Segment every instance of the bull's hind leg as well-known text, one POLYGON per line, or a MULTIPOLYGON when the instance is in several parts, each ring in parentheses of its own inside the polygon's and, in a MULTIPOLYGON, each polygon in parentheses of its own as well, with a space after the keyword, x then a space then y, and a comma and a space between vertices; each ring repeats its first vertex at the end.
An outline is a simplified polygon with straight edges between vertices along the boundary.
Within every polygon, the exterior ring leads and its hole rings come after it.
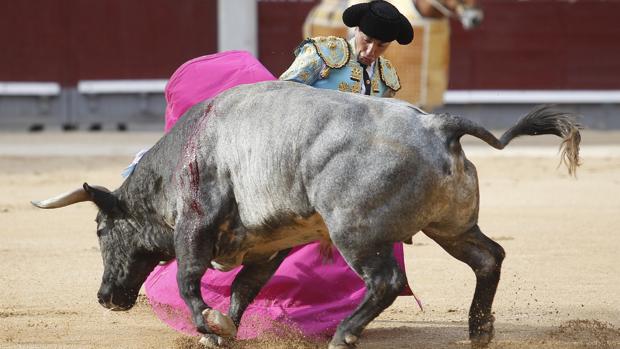
POLYGON ((329 345, 329 349, 343 349, 353 347, 364 328, 385 309, 392 304, 406 284, 406 279, 404 274, 400 269, 393 255, 393 243, 374 244, 370 242, 363 246, 355 246, 351 244, 352 240, 340 241, 331 237, 346 261, 364 281, 366 285, 366 293, 364 299, 354 312, 340 323, 329 345))
POLYGON ((469 332, 472 346, 484 346, 490 342, 494 334, 494 318, 492 314, 492 305, 499 281, 502 262, 505 256, 504 248, 483 234, 476 224, 468 231, 454 239, 443 238, 425 231, 428 236, 434 240, 452 256, 469 265, 473 270, 476 276, 476 287, 469 313, 469 332))

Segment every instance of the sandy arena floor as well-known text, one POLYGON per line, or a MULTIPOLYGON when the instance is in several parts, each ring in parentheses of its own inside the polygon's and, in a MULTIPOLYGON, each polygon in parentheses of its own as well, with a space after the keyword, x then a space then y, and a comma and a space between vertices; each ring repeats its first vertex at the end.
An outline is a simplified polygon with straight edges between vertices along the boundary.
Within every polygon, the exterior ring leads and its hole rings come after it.
MULTIPOLYGON (((520 139, 503 151, 492 150, 476 140, 465 139, 465 151, 478 168, 481 194, 480 226, 486 234, 503 245, 507 253, 494 308, 496 316, 496 339, 490 348, 620 348, 620 133, 587 132, 583 133, 583 163, 576 180, 568 177, 564 168, 558 168, 557 139, 552 137, 520 139)), ((76 187, 85 182, 115 188, 122 182, 119 173, 130 161, 133 153, 154 142, 160 135, 153 133, 73 133, 48 132, 39 134, 0 134, 0 256, 3 262, 0 272, 0 348, 196 348, 196 339, 185 337, 168 328, 156 318, 143 298, 129 312, 110 312, 99 306, 96 296, 102 272, 94 221, 96 210, 92 204, 75 205, 59 210, 39 210, 30 205, 29 200, 42 199, 76 187)), ((467 266, 455 260, 422 234, 417 234, 413 246, 405 246, 409 282, 424 304, 424 312, 418 309, 412 297, 401 297, 364 331, 359 348, 468 348, 466 318, 475 283, 474 276, 467 266)), ((234 345, 240 348, 305 348, 326 347, 326 342, 266 338, 234 345)))

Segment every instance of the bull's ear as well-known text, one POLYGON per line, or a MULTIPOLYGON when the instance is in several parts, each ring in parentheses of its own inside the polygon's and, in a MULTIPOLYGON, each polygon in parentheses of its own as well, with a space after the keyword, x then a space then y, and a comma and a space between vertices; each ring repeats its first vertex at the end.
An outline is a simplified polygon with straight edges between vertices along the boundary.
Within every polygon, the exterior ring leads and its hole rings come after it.
POLYGON ((99 209, 108 214, 120 212, 119 203, 118 199, 109 191, 102 187, 95 187, 89 186, 86 182, 82 185, 84 189, 88 194, 93 202, 97 205, 99 209))

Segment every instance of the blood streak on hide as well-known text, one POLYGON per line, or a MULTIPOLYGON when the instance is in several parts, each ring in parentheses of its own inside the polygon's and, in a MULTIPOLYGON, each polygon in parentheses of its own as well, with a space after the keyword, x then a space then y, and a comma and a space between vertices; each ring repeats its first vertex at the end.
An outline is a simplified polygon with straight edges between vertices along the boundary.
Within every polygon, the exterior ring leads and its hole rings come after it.
POLYGON ((195 160, 190 162, 189 166, 190 172, 190 187, 189 189, 191 193, 191 202, 190 206, 199 216, 203 216, 204 212, 198 203, 199 191, 200 182, 198 165, 195 160))
POLYGON ((199 184, 200 182, 198 165, 196 161, 194 160, 189 164, 190 174, 190 189, 193 193, 197 194, 199 189, 199 184))
POLYGON ((192 131, 185 144, 183 151, 183 155, 176 167, 177 179, 177 183, 185 198, 190 208, 200 216, 204 216, 204 211, 199 203, 200 181, 200 173, 197 158, 197 154, 199 137, 204 128, 207 121, 213 115, 211 102, 196 122, 196 126, 192 127, 192 131), (186 181, 183 177, 187 172, 180 170, 186 166, 189 168, 189 181, 186 181), (185 184, 189 182, 189 189, 185 184))

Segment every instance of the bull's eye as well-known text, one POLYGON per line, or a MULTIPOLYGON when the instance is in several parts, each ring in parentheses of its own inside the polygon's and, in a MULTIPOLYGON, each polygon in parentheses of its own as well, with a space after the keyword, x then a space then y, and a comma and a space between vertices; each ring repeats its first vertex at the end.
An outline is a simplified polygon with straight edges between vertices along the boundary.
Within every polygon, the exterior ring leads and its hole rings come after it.
POLYGON ((97 229, 97 236, 100 237, 105 233, 106 229, 106 225, 104 221, 102 221, 98 224, 97 229))

